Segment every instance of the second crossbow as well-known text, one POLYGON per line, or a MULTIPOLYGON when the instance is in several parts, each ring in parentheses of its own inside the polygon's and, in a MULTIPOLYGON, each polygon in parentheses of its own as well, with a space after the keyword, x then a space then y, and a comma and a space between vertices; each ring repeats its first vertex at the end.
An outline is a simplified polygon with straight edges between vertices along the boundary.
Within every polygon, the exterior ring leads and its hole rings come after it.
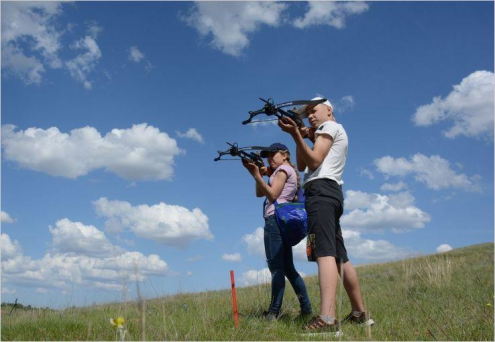
POLYGON ((231 147, 225 151, 217 151, 219 156, 215 158, 214 161, 229 160, 240 160, 238 159, 222 159, 223 156, 228 155, 235 157, 239 157, 242 161, 247 163, 252 162, 260 168, 264 166, 263 160, 259 153, 253 151, 259 151, 266 150, 267 147, 258 146, 238 147, 237 143, 232 144, 227 142, 227 144, 231 147))

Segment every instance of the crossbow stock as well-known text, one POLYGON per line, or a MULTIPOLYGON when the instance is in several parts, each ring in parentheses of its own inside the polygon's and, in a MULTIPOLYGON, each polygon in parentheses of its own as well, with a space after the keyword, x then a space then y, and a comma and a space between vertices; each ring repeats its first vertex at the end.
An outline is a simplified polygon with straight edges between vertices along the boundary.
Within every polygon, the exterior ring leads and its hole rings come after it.
POLYGON ((215 158, 214 161, 229 160, 241 160, 244 162, 253 162, 260 168, 264 166, 263 160, 259 153, 253 152, 247 152, 252 151, 258 150, 259 151, 268 149, 266 147, 258 146, 238 147, 237 143, 232 144, 227 142, 227 144, 231 147, 225 151, 217 151, 219 156, 215 158), (221 158, 226 155, 229 155, 234 157, 238 157, 241 159, 223 159, 221 158))
POLYGON ((317 105, 326 101, 328 99, 310 100, 300 100, 284 102, 279 104, 274 104, 274 101, 270 98, 266 100, 262 98, 258 98, 266 104, 261 109, 254 111, 249 111, 250 117, 246 120, 241 123, 244 125, 251 123, 262 122, 277 120, 281 119, 285 117, 291 118, 299 127, 305 127, 299 114, 294 111, 296 109, 295 107, 291 110, 284 110, 281 108, 293 106, 308 105, 312 106, 317 105), (265 120, 251 121, 254 117, 261 114, 264 114, 268 116, 276 116, 278 119, 269 120, 265 120))

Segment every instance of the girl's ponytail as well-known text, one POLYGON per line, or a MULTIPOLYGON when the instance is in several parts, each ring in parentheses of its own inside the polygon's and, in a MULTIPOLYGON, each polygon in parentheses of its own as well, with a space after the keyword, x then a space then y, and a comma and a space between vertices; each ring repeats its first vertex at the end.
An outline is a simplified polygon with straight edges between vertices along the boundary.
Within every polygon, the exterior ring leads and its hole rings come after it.
POLYGON ((297 179, 296 193, 294 197, 293 202, 295 202, 299 199, 297 197, 299 190, 299 189, 301 182, 301 178, 299 173, 297 170, 296 166, 292 163, 290 159, 290 153, 289 155, 288 151, 285 151, 284 150, 287 163, 294 169, 297 179))

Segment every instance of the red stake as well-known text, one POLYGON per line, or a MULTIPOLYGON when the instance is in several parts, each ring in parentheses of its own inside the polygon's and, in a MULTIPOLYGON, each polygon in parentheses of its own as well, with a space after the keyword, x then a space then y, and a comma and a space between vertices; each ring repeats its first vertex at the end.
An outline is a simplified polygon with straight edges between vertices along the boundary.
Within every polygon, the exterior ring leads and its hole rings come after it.
POLYGON ((232 288, 233 306, 234 312, 235 324, 236 330, 238 327, 238 323, 239 325, 238 318, 238 312, 236 296, 235 288, 235 284, 234 271, 232 270, 230 270, 231 282, 232 288))

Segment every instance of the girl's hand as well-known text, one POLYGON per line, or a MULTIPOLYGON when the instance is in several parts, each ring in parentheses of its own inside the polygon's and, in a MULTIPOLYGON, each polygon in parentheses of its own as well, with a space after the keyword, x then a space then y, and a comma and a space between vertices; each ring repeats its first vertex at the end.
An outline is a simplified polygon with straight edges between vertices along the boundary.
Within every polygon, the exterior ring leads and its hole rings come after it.
POLYGON ((268 167, 264 166, 260 168, 260 173, 263 177, 264 176, 270 177, 273 173, 274 170, 270 167, 268 167))
POLYGON ((261 177, 260 172, 258 166, 252 162, 243 162, 243 166, 248 170, 250 174, 254 177, 257 175, 260 175, 261 177))

